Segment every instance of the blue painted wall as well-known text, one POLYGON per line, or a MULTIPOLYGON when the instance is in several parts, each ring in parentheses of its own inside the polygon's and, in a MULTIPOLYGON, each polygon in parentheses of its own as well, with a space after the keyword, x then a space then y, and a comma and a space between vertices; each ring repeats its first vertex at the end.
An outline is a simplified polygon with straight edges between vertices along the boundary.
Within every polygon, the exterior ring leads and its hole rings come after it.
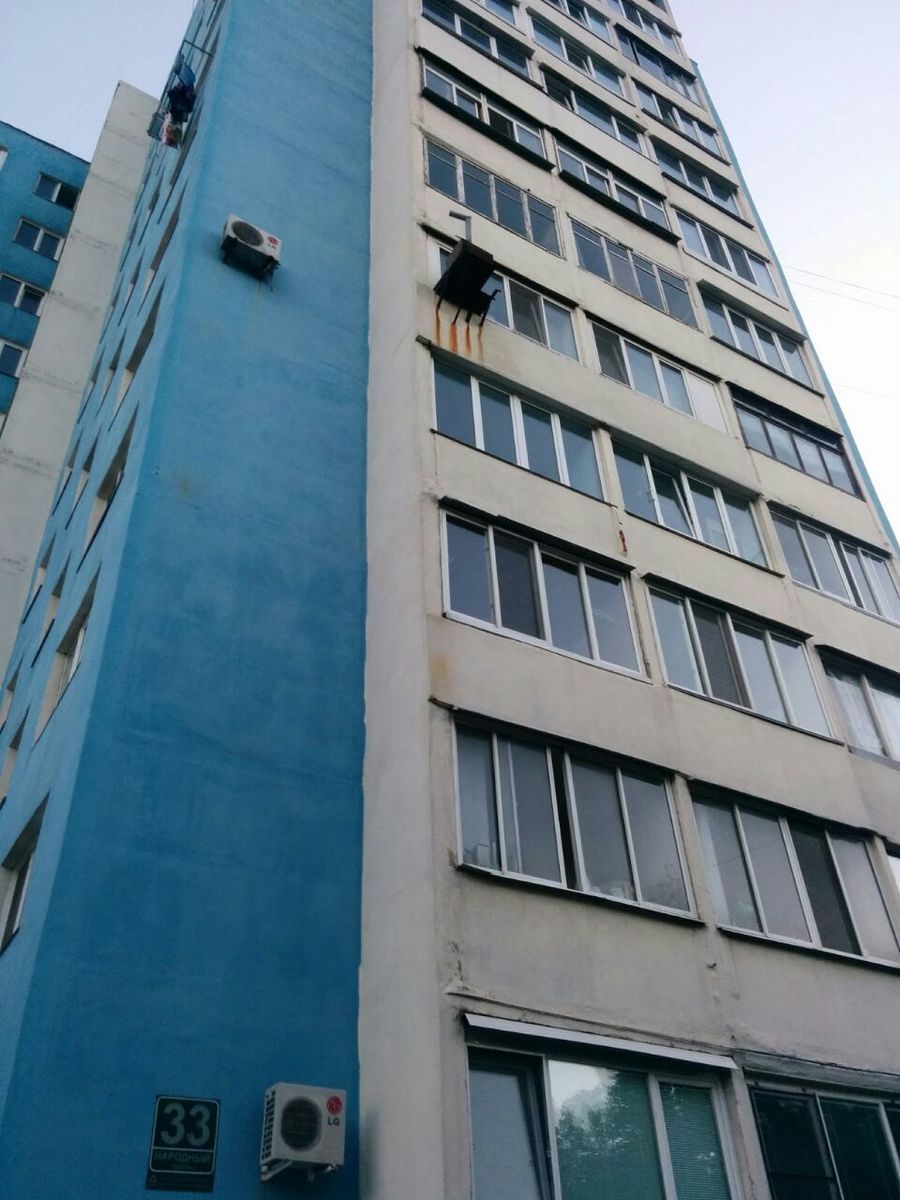
MULTIPOLYGON (((51 287, 57 263, 12 241, 22 217, 64 236, 71 225, 72 211, 35 195, 39 174, 43 173, 80 189, 90 166, 85 161, 8 124, 0 122, 0 147, 8 151, 0 173, 0 273, 12 275, 45 291, 51 287)), ((39 318, 0 301, 0 339, 6 339, 26 348, 31 345, 39 318)), ((9 410, 16 387, 16 379, 0 374, 0 414, 9 410)))
MULTIPOLYGON (((23 746, 0 822, 0 861, 45 795, 49 797, 20 930, 0 959, 0 1195, 28 1200, 142 1197, 154 1100, 157 1093, 217 1097, 223 1105, 215 1195, 225 1200, 256 1196, 263 1089, 279 1080, 348 1088, 349 1128, 347 1167, 314 1185, 321 1199, 357 1196, 357 1012, 364 722, 365 488, 371 11, 369 0, 297 5, 294 0, 227 0, 212 28, 209 0, 194 12, 190 39, 217 43, 188 153, 154 147, 118 278, 126 284, 140 263, 139 283, 127 306, 124 286, 100 344, 97 385, 87 396, 72 439, 76 467, 51 516, 43 546, 53 546, 47 578, 24 621, 9 670, 21 673, 0 746, 27 713, 23 746), (270 287, 220 261, 218 238, 231 211, 282 237, 285 263, 270 287), (96 578, 82 664, 37 742, 36 719, 56 646, 96 578), (91 498, 132 419, 134 432, 123 481, 95 540, 82 557, 91 498), (158 296, 157 327, 133 384, 114 416, 118 380, 158 296), (178 226, 145 299, 141 281, 181 196, 178 226), (36 656, 52 584, 68 562, 57 618, 36 656), (95 462, 84 495, 73 505, 81 463, 93 445, 95 462), (104 398, 106 371, 120 345, 119 367, 104 398)), ((271 1195, 296 1194, 299 1179, 287 1177, 268 1186, 271 1195)))

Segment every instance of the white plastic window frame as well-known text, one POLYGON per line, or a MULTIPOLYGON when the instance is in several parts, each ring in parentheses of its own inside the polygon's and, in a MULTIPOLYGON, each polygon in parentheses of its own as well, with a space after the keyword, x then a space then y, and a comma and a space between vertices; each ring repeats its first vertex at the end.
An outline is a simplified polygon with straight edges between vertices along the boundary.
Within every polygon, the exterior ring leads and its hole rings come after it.
POLYGON ((577 154, 566 146, 557 143, 556 150, 560 170, 570 170, 562 162, 560 156, 564 156, 581 167, 581 172, 571 172, 578 175, 585 183, 608 195, 619 203, 624 204, 619 197, 619 191, 623 190, 637 198, 639 213, 645 219, 668 230, 671 228, 663 197, 657 198, 643 194, 630 184, 620 181, 612 168, 599 166, 577 154), (665 223, 661 224, 648 215, 645 209, 646 203, 661 212, 665 223), (600 187, 590 179, 591 174, 606 181, 606 188, 600 187))
POLYGON ((7 338, 0 338, 0 353, 7 346, 20 352, 13 372, 4 372, 2 373, 6 378, 20 379, 28 353, 28 348, 7 338))
POLYGON ((17 241, 18 235, 24 225, 39 230, 33 246, 29 247, 22 246, 23 249, 28 248, 50 261, 58 262, 65 244, 65 236, 55 231, 42 226, 36 222, 22 217, 18 223, 14 240, 18 246, 23 244, 17 241), (40 248, 46 236, 53 238, 58 242, 55 252, 52 256, 43 254, 40 248))
POLYGON ((614 132, 611 134, 582 112, 579 106, 579 88, 554 72, 553 86, 567 88, 569 92, 568 101, 561 101, 549 91, 545 70, 543 74, 544 89, 553 101, 558 103, 600 132, 612 137, 622 145, 646 157, 646 137, 640 128, 623 119, 619 113, 608 105, 603 99, 584 93, 589 99, 605 110, 614 132), (631 132, 638 145, 633 144, 631 140, 622 136, 621 131, 623 127, 631 132))
POLYGON ((488 310, 486 319, 512 331, 572 362, 581 362, 574 318, 575 309, 561 304, 544 296, 538 289, 516 280, 516 285, 536 296, 540 302, 541 319, 544 338, 539 340, 516 328, 514 323, 512 302, 510 290, 510 278, 499 272, 495 272, 487 286, 494 280, 499 281, 502 287, 506 311, 510 321, 506 324, 498 319, 493 304, 488 310), (567 314, 569 320, 576 353, 573 357, 557 349, 550 344, 545 307, 549 303, 562 313, 567 314))
MULTIPOLYGON (((745 353, 733 321, 733 314, 742 319, 748 326, 753 343, 757 351, 757 360, 765 366, 773 367, 766 355, 757 331, 757 326, 772 338, 778 357, 782 364, 781 373, 803 386, 814 387, 813 377, 802 341, 783 335, 780 331, 737 309, 732 310, 725 302, 713 297, 723 310, 733 340, 731 344, 733 348, 745 353), (790 368, 790 362, 782 346, 782 340, 788 341, 795 347, 802 363, 807 379, 798 379, 790 368)), ((710 332, 715 336, 714 331, 710 323, 710 332)))
MULTIPOLYGON (((553 441, 559 478, 556 482, 595 499, 603 499, 604 493, 600 456, 596 438, 596 427, 586 421, 566 415, 565 419, 582 426, 584 433, 590 437, 601 495, 597 497, 574 487, 570 480, 561 425, 561 414, 555 410, 521 397, 506 388, 483 381, 476 375, 468 373, 476 449, 485 453, 480 390, 482 383, 509 396, 517 467, 532 471, 530 467, 522 408, 523 404, 542 412, 550 418, 553 441)), ((433 359, 432 375, 433 415, 434 429, 441 434, 437 421, 437 412, 435 370, 438 363, 433 359)), ((539 475, 546 480, 547 476, 539 475)))
POLYGON ((542 17, 531 14, 533 38, 538 46, 567 64, 619 98, 628 101, 632 99, 628 85, 628 78, 623 72, 578 43, 569 38, 542 17), (542 27, 548 40, 557 39, 559 43, 559 49, 540 41, 537 27, 542 27), (618 87, 611 86, 609 76, 615 76, 618 82, 618 87), (580 60, 584 60, 587 65, 582 67, 580 60))
POLYGON ((469 108, 459 103, 456 97, 460 93, 468 98, 477 110, 477 120, 492 129, 488 114, 492 110, 513 126, 514 134, 513 140, 531 153, 539 153, 545 157, 546 151, 543 130, 539 125, 533 125, 508 111, 501 105, 476 88, 464 83, 459 83, 447 73, 436 67, 427 59, 423 59, 423 85, 428 86, 428 74, 430 73, 451 87, 454 106, 471 116, 469 108), (539 142, 541 150, 537 151, 519 136, 520 129, 525 131, 539 142))
POLYGON ((37 311, 31 315, 38 317, 42 314, 44 303, 46 299, 46 291, 38 286, 23 280, 6 272, 2 272, 2 279, 10 280, 18 285, 17 295, 14 301, 9 302, 11 307, 21 309, 24 296, 27 290, 38 297, 37 311))
POLYGON ((598 667, 634 678, 646 679, 641 667, 642 656, 628 575, 578 558, 490 522, 448 509, 441 509, 443 614, 450 619, 467 624, 598 667), (575 568, 578 576, 579 592, 591 653, 590 658, 556 645, 547 636, 536 637, 505 626, 495 621, 487 621, 452 608, 451 598, 447 525, 448 518, 485 533, 488 556, 488 572, 493 614, 501 613, 494 535, 498 534, 521 542, 528 547, 532 581, 535 587, 535 604, 542 632, 546 635, 551 627, 543 568, 544 558, 575 568), (629 631, 638 666, 636 670, 602 659, 599 654, 597 637, 587 580, 587 573, 613 578, 621 585, 629 631))
MULTIPOLYGON (((877 676, 871 675, 861 668, 848 668, 839 663, 834 663, 835 668, 849 674, 853 674, 858 682, 861 694, 882 747, 882 753, 878 754, 861 747, 853 740, 851 723, 833 681, 831 682, 842 724, 846 732, 846 743, 864 754, 872 755, 877 759, 883 758, 893 762, 900 762, 900 740, 893 739, 887 725, 882 717, 878 703, 873 694, 872 684, 879 681, 877 676)), ((826 674, 831 676, 826 663, 826 674)), ((900 688, 895 684, 896 691, 900 692, 900 688)))
POLYGON ((636 13, 638 18, 636 22, 621 0, 607 0, 625 20, 654 38, 660 44, 674 54, 684 55, 684 51, 678 34, 666 24, 642 10, 638 4, 629 5, 636 13))
POLYGON ((635 81, 635 87, 641 109, 647 114, 655 117, 669 128, 674 129, 690 139, 694 144, 723 158, 721 142, 718 130, 683 110, 675 102, 660 96, 644 83, 635 81), (674 115, 675 122, 668 120, 660 106, 661 99, 674 115), (711 148, 696 130, 704 129, 714 144, 711 148))
MULTIPOLYGON (((482 23, 478 17, 465 10, 459 10, 451 0, 433 0, 436 4, 446 7, 452 20, 454 36, 480 52, 485 53, 495 61, 527 79, 531 78, 528 56, 523 50, 521 45, 513 39, 494 32, 488 24, 482 23), (521 71, 505 59, 500 52, 500 41, 507 42, 514 48, 522 53, 525 63, 521 71), (462 28, 464 22, 468 22, 476 28, 488 39, 489 50, 478 42, 467 37, 462 28)), ((421 0, 423 17, 449 31, 449 26, 438 17, 427 12, 425 8, 426 0, 421 0)))
MULTIPOLYGON (((733 206, 720 199, 715 193, 710 180, 710 174, 704 167, 692 160, 687 160, 676 150, 666 144, 663 151, 678 163, 678 170, 676 176, 681 183, 694 194, 702 197, 718 208, 733 216, 742 217, 742 207, 738 188, 729 179, 719 179, 724 187, 728 189, 733 202, 733 206), (691 172, 695 173, 703 180, 703 190, 699 189, 691 179, 691 172)), ((670 164, 660 160, 654 143, 654 156, 660 169, 665 173, 675 170, 670 164)))
MULTIPOLYGON (((676 209, 676 215, 684 237, 684 223, 692 224, 696 229, 698 238, 704 249, 702 260, 717 270, 723 271, 746 287, 770 299, 778 301, 782 299, 771 265, 767 260, 692 216, 676 209), (751 282, 735 268, 734 249, 744 254, 749 263, 755 282, 751 282), (729 266, 724 266, 714 257, 709 248, 710 235, 717 237, 723 247, 729 266), (768 280, 768 287, 756 282, 756 269, 757 265, 768 280)), ((696 258, 702 258, 688 243, 686 237, 682 244, 685 252, 696 258)))
POLYGON ((854 938, 861 949, 864 944, 832 841, 833 835, 863 844, 873 880, 898 944, 898 959, 885 959, 862 952, 857 954, 825 946, 818 929, 812 905, 794 844, 789 818, 783 814, 767 813, 761 814, 777 821, 803 917, 810 937, 805 940, 771 931, 768 927, 761 891, 754 868, 742 819, 744 812, 753 814, 757 811, 752 806, 699 796, 700 802, 728 810, 732 813, 741 854, 761 930, 752 930, 720 920, 716 922, 718 927, 758 936, 785 944, 805 948, 811 946, 855 960, 862 959, 896 965, 900 959, 900 937, 882 881, 878 872, 870 838, 839 833, 820 822, 801 817, 799 823, 813 826, 825 836, 829 860, 840 890, 840 899, 846 911, 854 938))
POLYGON ((770 716, 752 706, 753 693, 734 630, 734 618, 730 610, 704 600, 698 602, 724 618, 729 656, 737 681, 751 703, 739 704, 715 695, 710 685, 708 671, 692 608, 692 598, 682 593, 653 585, 649 588, 651 618, 665 681, 668 686, 687 693, 700 696, 738 711, 749 712, 780 725, 817 736, 834 737, 832 724, 808 649, 804 642, 778 630, 778 636, 787 643, 802 649, 826 730, 813 730, 797 723, 785 679, 773 647, 773 633, 768 627, 738 615, 737 620, 763 637, 768 661, 785 714, 785 720, 770 716), (701 690, 669 680, 663 641, 659 631, 652 599, 655 594, 681 604, 696 674, 700 680, 701 690))
MULTIPOLYGON (((663 460, 653 458, 645 452, 621 442, 615 441, 614 450, 625 450, 642 458, 649 496, 653 505, 658 525, 672 531, 672 527, 665 522, 658 498, 653 471, 655 469, 675 477, 679 485, 679 493, 683 502, 682 510, 691 529, 690 535, 694 540, 717 549, 723 549, 705 540, 699 532, 702 528, 696 509, 690 484, 694 482, 713 490, 719 517, 729 545, 728 552, 742 561, 749 561, 740 552, 725 503, 727 493, 718 484, 690 473, 663 460)), ((769 566, 768 555, 755 513, 753 499, 735 492, 730 494, 729 498, 746 502, 752 523, 765 559, 765 565, 769 566)))
MULTIPOLYGON (((467 158, 452 148, 430 137, 426 137, 424 141, 425 157, 425 171, 427 184, 439 191, 430 181, 429 160, 429 150, 432 146, 454 157, 457 186, 456 202, 466 207, 471 207, 465 199, 464 184, 464 167, 468 165, 473 166, 489 175, 493 215, 489 219, 517 236, 523 236, 519 231, 511 229, 500 221, 498 216, 497 183, 505 184, 518 190, 523 198, 523 220, 527 230, 526 239, 539 248, 559 257, 563 257, 559 217, 555 207, 527 189, 515 184, 471 159, 467 158), (531 213, 528 201, 532 197, 548 208, 552 212, 559 251, 554 251, 535 239, 533 235, 531 213)), ((481 216, 486 216, 479 209, 471 209, 481 216)))
POLYGON ((457 859, 468 867, 503 877, 528 881, 561 891, 593 897, 627 909, 662 913, 697 918, 696 904, 670 778, 658 769, 648 768, 648 776, 663 787, 687 904, 684 909, 658 904, 642 898, 640 877, 623 784, 623 767, 616 759, 596 759, 587 747, 583 756, 541 738, 516 737, 515 732, 499 732, 488 724, 455 722, 452 743, 456 803, 457 859), (525 741, 544 751, 553 813, 557 856, 560 875, 559 881, 514 871, 508 867, 498 745, 501 739, 511 741, 525 741), (635 900, 593 891, 588 886, 577 800, 572 775, 572 761, 592 763, 614 774, 619 814, 622 825, 628 863, 636 896, 635 900), (463 805, 459 768, 458 734, 461 730, 490 738, 491 744, 494 815, 497 832, 499 866, 494 867, 466 862, 462 843, 463 805), (575 870, 575 883, 571 887, 566 880, 565 848, 570 849, 575 870), (560 803, 565 808, 570 831, 566 848, 559 822, 560 803), (559 798, 556 766, 561 767, 566 792, 559 798))
MULTIPOLYGON (((896 596, 900 602, 900 595, 891 565, 891 558, 872 552, 865 547, 829 530, 782 511, 775 510, 778 519, 794 526, 798 534, 807 565, 815 581, 814 590, 855 608, 895 624, 900 623, 887 612, 880 608, 872 609, 861 602, 862 597, 845 559, 845 547, 858 555, 867 584, 877 603, 881 600, 882 585, 879 579, 869 568, 868 561, 872 560, 885 564, 896 596), (846 590, 844 595, 830 591, 822 582, 815 560, 807 544, 806 529, 826 539, 839 575, 846 590)), ((810 588, 809 584, 793 579, 798 586, 810 588)))
POLYGON ((569 214, 576 251, 576 260, 581 268, 591 274, 596 274, 581 262, 576 231, 576 226, 600 249, 606 262, 609 277, 603 281, 636 299, 692 328, 699 328, 697 320, 694 300, 688 280, 676 272, 661 266, 653 260, 605 234, 587 225, 582 221, 569 214), (660 273, 661 269, 684 285, 684 291, 694 319, 693 325, 669 309, 667 296, 660 273), (654 305, 641 295, 634 259, 635 255, 651 268, 663 303, 662 307, 654 305), (635 292, 620 286, 609 261, 609 243, 625 254, 633 272, 635 281, 635 292))
MULTIPOLYGON (((625 347, 630 344, 643 353, 650 355, 653 361, 654 370, 663 400, 663 405, 672 411, 698 420, 712 428, 724 429, 724 424, 713 425, 698 415, 694 398, 691 393, 691 380, 696 378, 713 389, 719 408, 720 418, 722 408, 719 388, 712 380, 694 373, 637 341, 626 337, 601 322, 590 320, 591 329, 598 325, 606 334, 619 339, 621 359, 624 365, 627 381, 623 386, 655 402, 659 402, 655 396, 649 396, 636 387, 632 370, 625 347), (665 378, 661 368, 663 364, 683 377, 692 410, 691 414, 687 414, 670 400, 665 378)), ((595 350, 598 373, 604 378, 617 382, 621 382, 599 369, 599 353, 595 350)))
POLYGON ((612 47, 616 46, 612 28, 608 19, 605 15, 592 5, 581 0, 547 0, 553 6, 612 47), (592 19, 597 22, 599 29, 590 23, 592 19), (605 32, 600 32, 600 28, 604 28, 605 32), (580 14, 584 13, 584 19, 580 14))

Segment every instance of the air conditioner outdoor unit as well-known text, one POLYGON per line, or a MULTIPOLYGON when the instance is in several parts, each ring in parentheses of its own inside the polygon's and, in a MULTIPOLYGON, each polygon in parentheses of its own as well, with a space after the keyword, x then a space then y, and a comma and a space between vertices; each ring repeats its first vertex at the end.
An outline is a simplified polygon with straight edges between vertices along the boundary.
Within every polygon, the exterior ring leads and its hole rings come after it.
POLYGON ((344 1152, 346 1109, 346 1091, 284 1083, 277 1083, 266 1091, 260 1156, 261 1178, 266 1181, 289 1167, 308 1167, 311 1176, 344 1165, 344 1152))
POLYGON ((232 214, 228 218, 224 227, 221 245, 223 257, 226 261, 232 261, 262 277, 272 271, 280 265, 281 248, 281 239, 232 214))

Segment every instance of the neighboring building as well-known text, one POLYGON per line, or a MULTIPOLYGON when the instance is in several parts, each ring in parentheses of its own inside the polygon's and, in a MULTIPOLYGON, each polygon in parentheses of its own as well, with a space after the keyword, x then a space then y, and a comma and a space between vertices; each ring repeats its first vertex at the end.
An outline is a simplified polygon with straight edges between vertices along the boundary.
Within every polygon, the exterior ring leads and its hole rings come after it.
MULTIPOLYGON (((197 103, 178 148, 153 146, 53 510, 38 551, 42 583, 15 641, 1 714, 0 1192, 23 1200, 143 1196, 156 1097, 221 1102, 215 1192, 224 1200, 255 1195, 263 1090, 277 1080, 348 1090, 347 1163, 312 1186, 321 1198, 488 1200, 896 1200, 900 1195, 900 1049, 894 1030, 900 959, 900 600, 890 536, 701 82, 663 0, 422 0, 286 6, 271 0, 207 0, 196 7, 181 51, 197 75, 197 103), (494 256, 493 302, 482 327, 433 291, 464 225, 476 247, 494 256), (282 268, 259 282, 219 253, 222 226, 231 213, 282 240, 282 268)), ((270 1184, 275 1195, 304 1193, 304 1178, 270 1184)))
POLYGON ((9 411, 51 287, 88 168, 86 161, 12 126, 0 121, 0 432, 9 411))
POLYGON ((11 234, 8 244, 0 240, 0 335, 20 340, 24 349, 17 363, 17 378, 0 376, 0 388, 11 402, 15 386, 15 406, 0 413, 0 641, 0 669, 6 669, 34 570, 38 547, 103 322, 147 151, 146 127, 155 101, 125 84, 119 84, 89 168, 82 161, 9 127, 0 126, 7 156, 0 177, 0 219, 11 234), (37 239, 29 232, 40 227, 57 231, 37 239))

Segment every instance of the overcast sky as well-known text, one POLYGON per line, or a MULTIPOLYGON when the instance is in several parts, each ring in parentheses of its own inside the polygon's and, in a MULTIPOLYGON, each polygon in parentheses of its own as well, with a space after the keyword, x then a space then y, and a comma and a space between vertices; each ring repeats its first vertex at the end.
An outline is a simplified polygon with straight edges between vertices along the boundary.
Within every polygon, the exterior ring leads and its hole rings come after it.
MULTIPOLYGON (((795 294, 895 529, 900 533, 900 471, 895 460, 900 429, 900 379, 892 361, 900 345, 900 244, 893 215, 900 196, 900 146, 884 137, 900 107, 900 72, 897 67, 900 21, 899 0, 867 0, 856 8, 834 0, 772 0, 671 0, 689 50, 699 64, 795 294)), ((192 0, 0 0, 2 39, 0 118, 89 158, 114 86, 120 78, 154 94, 160 92, 194 4, 192 0)), ((298 3, 330 5, 342 0, 294 0, 298 3)))

